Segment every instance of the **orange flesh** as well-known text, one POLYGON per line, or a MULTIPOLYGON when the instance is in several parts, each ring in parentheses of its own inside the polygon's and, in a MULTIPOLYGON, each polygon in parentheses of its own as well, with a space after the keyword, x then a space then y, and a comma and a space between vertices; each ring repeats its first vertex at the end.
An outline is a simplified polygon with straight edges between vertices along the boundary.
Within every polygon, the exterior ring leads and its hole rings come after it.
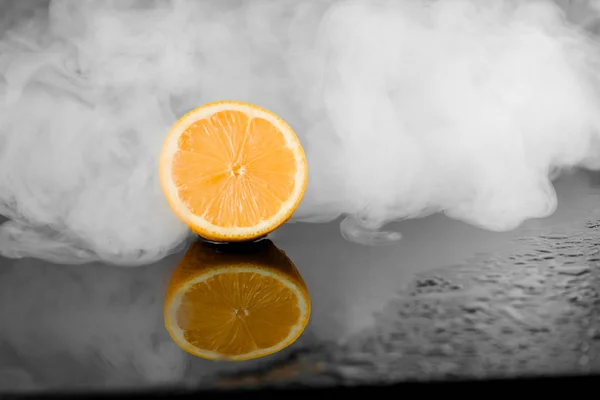
POLYGON ((187 341, 198 348, 230 356, 248 353, 260 349, 268 348, 284 341, 300 317, 300 312, 295 294, 280 282, 274 278, 250 272, 226 273, 217 275, 197 284, 184 294, 176 315, 177 324, 183 331, 187 341))
POLYGON ((292 150, 288 148, 283 136, 270 122, 261 118, 249 118, 245 113, 237 111, 221 111, 206 119, 195 122, 179 137, 178 150, 173 158, 172 175, 178 190, 178 196, 193 214, 201 216, 212 224, 227 228, 238 227, 250 227, 275 215, 280 209, 282 204, 292 195, 297 166, 292 150))

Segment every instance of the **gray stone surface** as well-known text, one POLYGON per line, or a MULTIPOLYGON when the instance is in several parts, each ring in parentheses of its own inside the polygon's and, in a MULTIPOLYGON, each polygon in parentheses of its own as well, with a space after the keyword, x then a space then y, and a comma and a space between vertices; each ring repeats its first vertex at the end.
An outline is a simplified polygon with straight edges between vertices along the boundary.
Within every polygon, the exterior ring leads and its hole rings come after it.
POLYGON ((462 264, 418 274, 409 286, 377 313, 375 326, 355 335, 343 345, 325 344, 319 348, 299 350, 284 361, 258 372, 235 374, 217 379, 219 387, 290 385, 346 385, 414 380, 509 377, 535 375, 600 373, 600 221, 590 221, 558 232, 548 231, 535 236, 521 237, 506 246, 505 251, 476 257, 462 264))

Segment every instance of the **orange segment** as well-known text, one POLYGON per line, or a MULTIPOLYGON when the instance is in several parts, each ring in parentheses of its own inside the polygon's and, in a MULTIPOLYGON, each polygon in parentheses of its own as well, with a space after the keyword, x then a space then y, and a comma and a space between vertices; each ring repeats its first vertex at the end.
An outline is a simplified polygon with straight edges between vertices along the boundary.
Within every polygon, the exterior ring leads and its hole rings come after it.
POLYGON ((195 232, 205 238, 216 241, 242 241, 255 239, 272 231, 289 219, 301 201, 307 182, 307 168, 305 155, 296 134, 281 118, 266 110, 251 104, 232 101, 222 101, 201 106, 182 117, 171 129, 165 141, 161 155, 159 169, 161 185, 170 206, 177 216, 195 232))
POLYGON ((305 283, 293 264, 271 241, 264 240, 251 245, 251 250, 236 254, 216 251, 213 245, 201 242, 193 243, 176 269, 169 284, 165 302, 165 325, 175 343, 189 353, 204 358, 237 361, 255 358, 274 353, 290 345, 300 336, 308 322, 310 314, 310 300, 305 283))

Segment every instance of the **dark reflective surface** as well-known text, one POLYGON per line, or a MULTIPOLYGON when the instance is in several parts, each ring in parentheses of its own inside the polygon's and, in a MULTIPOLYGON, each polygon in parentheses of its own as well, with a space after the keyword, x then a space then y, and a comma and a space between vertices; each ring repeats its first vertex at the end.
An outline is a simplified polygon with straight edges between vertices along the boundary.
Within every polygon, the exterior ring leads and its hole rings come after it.
POLYGON ((221 374, 242 371, 266 370, 300 350, 355 340, 358 332, 373 325, 375 313, 380 311, 414 280, 416 274, 457 264, 468 266, 473 255, 491 253, 507 255, 518 248, 512 240, 522 236, 534 236, 544 231, 565 232, 568 227, 594 220, 600 191, 589 187, 584 175, 563 180, 557 184, 560 208, 552 218, 529 222, 517 231, 501 233, 483 231, 438 215, 423 219, 398 223, 396 227, 403 233, 403 240, 390 247, 366 247, 349 243, 340 236, 338 224, 289 224, 270 237, 294 262, 309 287, 313 307, 311 320, 303 336, 291 347, 276 355, 242 363, 217 363, 189 356, 172 343, 164 327, 162 314, 163 298, 169 278, 184 253, 175 254, 152 265, 132 268, 123 268, 99 264, 62 266, 31 259, 0 259, 0 388, 7 390, 26 388, 42 389, 143 387, 166 384, 185 385, 209 385, 221 374))
MULTIPOLYGON (((269 238, 292 259, 309 287, 312 304, 312 318, 303 336, 292 346, 273 356, 241 363, 217 363, 190 356, 172 343, 164 327, 162 311, 164 294, 171 275, 186 250, 151 265, 127 268, 99 264, 81 265, 58 265, 34 259, 0 259, 0 391, 35 390, 146 388, 157 385, 192 386, 287 383, 310 378, 307 384, 345 384, 389 380, 492 376, 497 374, 582 373, 600 370, 599 284, 600 194, 598 175, 582 174, 558 181, 559 209, 551 218, 529 221, 515 231, 503 233, 486 232, 440 215, 390 224, 404 235, 401 241, 389 247, 366 247, 346 242, 339 233, 339 223, 286 225, 269 238)), ((35 2, 20 0, 11 3, 16 13, 0 13, 0 35, 36 9, 35 2)), ((575 12, 577 2, 556 0, 571 11, 570 19, 585 22, 587 15, 575 12)))

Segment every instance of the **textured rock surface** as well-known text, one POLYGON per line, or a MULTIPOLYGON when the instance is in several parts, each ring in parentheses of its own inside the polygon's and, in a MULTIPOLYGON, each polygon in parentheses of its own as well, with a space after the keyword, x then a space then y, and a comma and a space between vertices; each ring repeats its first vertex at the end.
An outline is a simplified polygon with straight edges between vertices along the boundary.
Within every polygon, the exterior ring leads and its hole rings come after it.
POLYGON ((416 277, 408 290, 400 293, 377 314, 375 326, 354 337, 343 345, 325 345, 318 348, 299 350, 288 359, 262 371, 217 378, 219 387, 290 385, 345 385, 412 380, 503 377, 554 374, 583 374, 600 371, 600 232, 600 221, 591 221, 586 224, 544 232, 531 237, 522 237, 507 246, 510 251, 476 257, 463 264, 425 273, 416 277))

